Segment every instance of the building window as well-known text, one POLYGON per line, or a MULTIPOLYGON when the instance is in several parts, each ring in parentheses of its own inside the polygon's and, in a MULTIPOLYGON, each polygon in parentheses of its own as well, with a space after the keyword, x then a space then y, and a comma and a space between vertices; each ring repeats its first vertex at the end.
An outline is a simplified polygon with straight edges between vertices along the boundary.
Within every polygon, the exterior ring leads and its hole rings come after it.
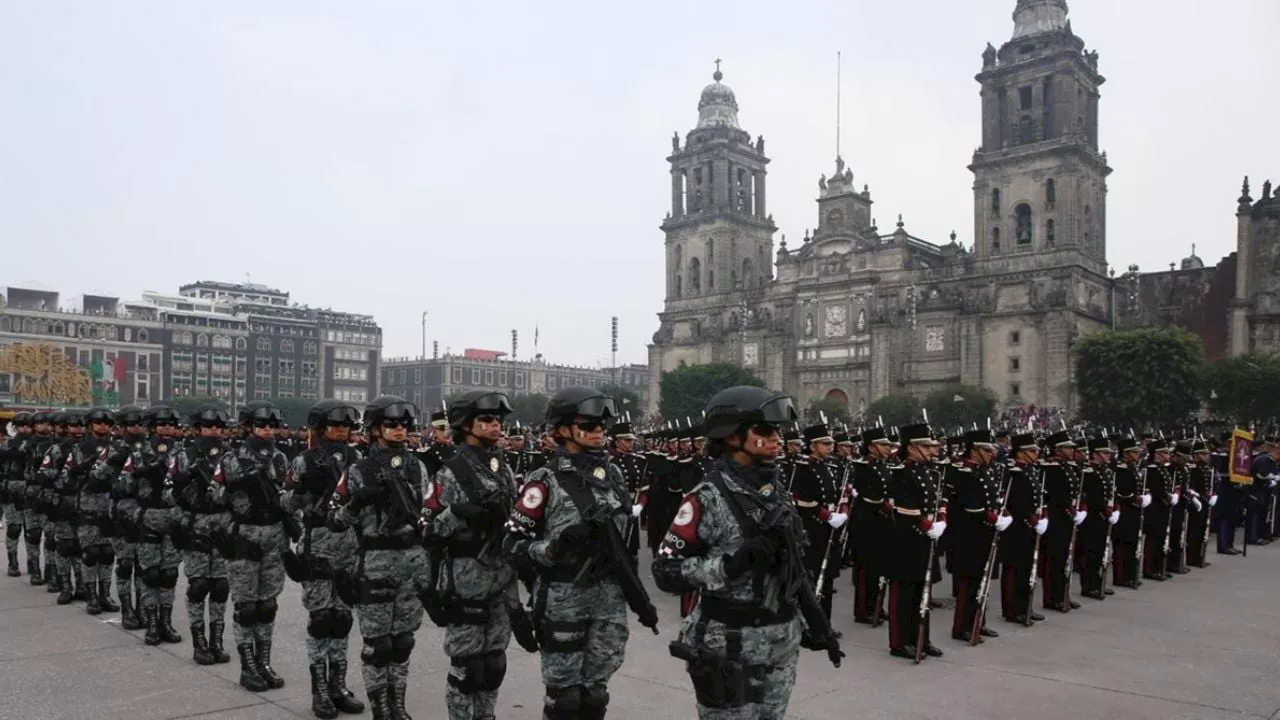
POLYGON ((484 383, 486 387, 493 387, 494 383, 494 370, 485 370, 484 379, 485 377, 485 383, 484 383))
POLYGON ((1056 236, 1055 227, 1055 222, 1052 218, 1046 221, 1046 242, 1047 246, 1052 247, 1055 245, 1056 236))
POLYGON ((207 347, 209 343, 208 337, 205 333, 201 333, 196 336, 196 347, 207 347))
POLYGON ((212 341, 212 347, 216 349, 232 349, 232 341, 229 336, 221 335, 214 335, 212 341))
POLYGON ((149 340, 149 336, 148 331, 144 328, 140 328, 137 332, 137 341, 141 343, 147 343, 149 340))
POLYGON ((256 345, 258 352, 269 352, 271 349, 271 343, 269 338, 261 337, 257 339, 256 345))
POLYGON ((471 385, 475 386, 479 386, 481 381, 481 373, 480 369, 476 368, 471 368, 471 385))
POLYGON ((305 341, 303 347, 303 353, 306 355, 317 355, 317 344, 313 341, 305 341))
POLYGON ((1032 245, 1033 235, 1032 211, 1030 205, 1023 203, 1015 207, 1016 233, 1016 239, 1017 245, 1022 246, 1032 245))
POLYGON ((1009 387, 1010 393, 1011 398, 1017 399, 1021 399, 1021 387, 1020 383, 1011 383, 1009 387))
POLYGON ((135 370, 139 372, 144 372, 149 371, 149 355, 141 353, 135 355, 135 370))
POLYGON ((523 388, 525 385, 525 376, 523 372, 515 372, 515 388, 523 388))
POLYGON ((500 371, 498 374, 498 385, 502 387, 506 387, 508 382, 508 373, 505 371, 500 371))
POLYGON ((1009 344, 1015 346, 1020 344, 1020 331, 1015 330, 1009 332, 1009 344))
POLYGON ((463 375, 462 368, 458 367, 453 367, 451 374, 452 382, 456 384, 462 383, 463 375))
POLYGON ((316 377, 318 373, 318 363, 315 361, 303 361, 301 364, 301 370, 303 377, 316 377))
POLYGON ((1046 181, 1045 190, 1046 204, 1051 207, 1056 203, 1056 183, 1055 179, 1051 178, 1046 181))
POLYGON ((1034 142, 1034 129, 1033 122, 1030 116, 1023 116, 1019 119, 1018 134, 1018 144, 1026 144, 1034 142))
POLYGON ((1009 358, 1009 372, 1020 372, 1020 358, 1015 356, 1009 358))
POLYGON ((1030 86, 1026 86, 1019 89, 1019 98, 1020 110, 1026 111, 1032 109, 1033 105, 1033 88, 1030 86))
POLYGON ((292 340, 286 339, 282 339, 280 342, 280 353, 292 354, 294 351, 294 344, 292 340))
POLYGON ((556 382, 557 378, 554 376, 547 376, 547 389, 552 390, 556 389, 556 382))
POLYGON ((1000 252, 1000 227, 993 227, 991 230, 991 250, 994 252, 1000 252))
POLYGON ((235 349, 239 351, 243 351, 247 350, 247 340, 243 337, 237 337, 235 340, 235 349))
POLYGON ((991 192, 991 213, 997 215, 1001 212, 1001 192, 999 188, 993 188, 991 192))
POLYGON ((422 367, 414 367, 414 384, 422 384, 422 367))

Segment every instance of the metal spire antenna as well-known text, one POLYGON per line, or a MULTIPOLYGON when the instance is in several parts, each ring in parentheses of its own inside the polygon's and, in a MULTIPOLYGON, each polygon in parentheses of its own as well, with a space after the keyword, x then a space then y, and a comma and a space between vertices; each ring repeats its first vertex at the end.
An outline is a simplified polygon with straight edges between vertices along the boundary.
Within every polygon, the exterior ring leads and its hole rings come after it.
POLYGON ((841 159, 841 74, 841 51, 837 51, 837 68, 836 129, 836 141, 837 159, 841 159))

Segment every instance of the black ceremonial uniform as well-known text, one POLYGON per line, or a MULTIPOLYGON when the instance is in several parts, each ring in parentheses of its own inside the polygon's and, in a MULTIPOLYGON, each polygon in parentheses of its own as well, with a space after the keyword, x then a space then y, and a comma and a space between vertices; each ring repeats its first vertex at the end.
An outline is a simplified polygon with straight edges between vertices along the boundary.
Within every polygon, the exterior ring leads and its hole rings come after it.
MULTIPOLYGON (((1006 512, 1012 519, 1012 523, 1002 535, 997 553, 1001 568, 1001 595, 1002 617, 1012 622, 1026 624, 1043 618, 1031 610, 1036 567, 1040 549, 1040 534, 1048 522, 1043 516, 1045 505, 1041 471, 1038 465, 1011 464, 1007 469, 1009 484, 1006 512)), ((1013 454, 1027 447, 1034 447, 1034 436, 1020 435, 1013 440, 1013 454)))
MULTIPOLYGON (((890 493, 896 507, 890 546, 886 550, 885 571, 889 580, 889 641, 891 653, 897 656, 914 658, 923 625, 924 652, 932 656, 941 656, 941 651, 933 647, 930 638, 926 588, 931 579, 935 546, 928 534, 938 523, 944 528, 947 517, 946 499, 942 492, 942 478, 935 463, 908 459, 891 480, 890 493)), ((902 428, 900 432, 905 449, 911 441, 929 442, 930 433, 928 425, 902 428)))
MULTIPOLYGON (((1203 568, 1209 565, 1207 561, 1208 537, 1210 527, 1211 501, 1216 495, 1215 481, 1216 475, 1212 462, 1202 462, 1196 461, 1189 466, 1189 475, 1188 494, 1193 494, 1201 503, 1200 509, 1191 508, 1188 512, 1186 544, 1186 558, 1190 565, 1203 568)), ((1198 459, 1206 457, 1201 453, 1208 453, 1208 449, 1203 441, 1197 440, 1193 445, 1192 451, 1198 459)))
POLYGON ((1114 466, 1115 503, 1120 511, 1120 519, 1112 530, 1112 546, 1113 580, 1115 584, 1136 589, 1141 582, 1139 567, 1139 535, 1144 526, 1142 505, 1145 488, 1146 468, 1136 467, 1123 459, 1125 454, 1139 450, 1138 444, 1132 438, 1122 437, 1117 442, 1117 449, 1122 458, 1114 466))
MULTIPOLYGON (((880 586, 884 581, 887 552, 893 527, 894 512, 890 486, 895 469, 901 467, 882 460, 856 460, 851 471, 854 493, 849 530, 851 534, 852 560, 854 565, 853 580, 855 585, 854 618, 856 622, 871 623, 880 586)), ((864 440, 868 447, 875 443, 889 443, 882 428, 875 428, 866 432, 864 440)))
POLYGON ((1171 573, 1184 574, 1189 572, 1185 550, 1189 509, 1193 509, 1192 495, 1187 491, 1190 485, 1191 477, 1190 457, 1191 447, 1189 442, 1181 441, 1175 445, 1177 460, 1172 466, 1174 477, 1175 492, 1180 496, 1179 502, 1172 507, 1172 518, 1170 524, 1168 559, 1168 567, 1171 573))
MULTIPOLYGON (((1145 469, 1147 485, 1147 492, 1154 498, 1144 512, 1143 527, 1145 545, 1143 549, 1143 577, 1162 581, 1171 576, 1168 572, 1167 561, 1168 533, 1172 518, 1173 501, 1175 497, 1176 477, 1170 464, 1151 461, 1145 469)), ((1156 451, 1155 445, 1163 446, 1163 441, 1155 441, 1151 450, 1153 456, 1156 451)))
MULTIPOLYGON (((1076 608, 1078 604, 1070 600, 1069 586, 1073 548, 1077 530, 1075 521, 1081 492, 1081 475, 1079 466, 1072 462, 1055 458, 1041 463, 1043 474, 1043 487, 1047 506, 1048 528, 1042 539, 1040 576, 1043 581, 1043 606, 1063 612, 1076 608)), ((1058 432, 1045 439, 1049 453, 1061 447, 1073 448, 1074 444, 1066 432, 1058 432)))
POLYGON ((949 523, 945 536, 948 552, 950 573, 957 579, 957 599, 951 636, 968 641, 978 611, 978 595, 985 571, 989 571, 987 560, 996 538, 995 525, 1003 509, 1004 499, 1001 484, 1004 468, 993 465, 984 467, 959 462, 949 466, 945 476, 949 523))
MULTIPOLYGON (((1104 575, 1112 542, 1111 538, 1113 513, 1117 513, 1115 473, 1109 465, 1089 464, 1082 469, 1082 485, 1081 508, 1087 512, 1086 518, 1079 528, 1077 542, 1081 589, 1084 596, 1099 600, 1104 599, 1104 575)), ((1089 441, 1090 454, 1110 451, 1109 441, 1103 438, 1089 441)))
MULTIPOLYGON (((824 614, 829 618, 831 613, 833 588, 832 583, 840 568, 839 547, 832 539, 836 531, 830 523, 834 515, 843 512, 847 521, 847 509, 838 507, 841 499, 836 477, 827 461, 811 457, 796 460, 796 470, 791 489, 791 496, 805 528, 808 542, 804 556, 805 567, 815 585, 815 590, 820 597, 824 614), (821 585, 817 584, 819 574, 823 575, 821 585), (822 573, 825 559, 825 574, 822 573)), ((809 442, 832 442, 824 425, 806 429, 806 436, 813 435, 809 442)))

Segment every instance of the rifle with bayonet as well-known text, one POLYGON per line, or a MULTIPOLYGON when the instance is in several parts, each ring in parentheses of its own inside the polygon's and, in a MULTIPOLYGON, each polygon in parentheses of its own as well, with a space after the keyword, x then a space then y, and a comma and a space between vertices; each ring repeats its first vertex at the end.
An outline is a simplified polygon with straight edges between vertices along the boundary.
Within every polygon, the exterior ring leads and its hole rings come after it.
POLYGON ((638 576, 633 557, 627 550, 623 538, 614 521, 614 516, 623 513, 630 514, 630 508, 611 508, 605 504, 597 502, 589 511, 583 514, 583 520, 592 528, 593 542, 598 551, 588 558, 575 578, 575 583, 581 583, 593 567, 606 570, 620 586, 628 606, 637 616, 641 624, 657 635, 658 615, 645 588, 638 576))

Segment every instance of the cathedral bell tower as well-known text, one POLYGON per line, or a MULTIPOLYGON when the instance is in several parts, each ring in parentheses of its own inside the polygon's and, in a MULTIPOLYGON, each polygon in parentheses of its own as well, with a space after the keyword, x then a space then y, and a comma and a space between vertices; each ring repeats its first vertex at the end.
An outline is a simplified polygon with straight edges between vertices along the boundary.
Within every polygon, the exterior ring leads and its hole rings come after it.
POLYGON ((1097 52, 1086 52, 1084 42, 1072 32, 1066 0, 1016 0, 1013 37, 998 50, 989 43, 983 55, 983 69, 976 77, 982 88, 982 141, 970 167, 975 176, 975 252, 980 259, 995 259, 1027 252, 1054 265, 1081 265, 1100 274, 1106 267, 1106 179, 1111 170, 1098 146, 1099 89, 1105 80, 1099 73, 1097 52))
MULTIPOLYGON (((763 136, 753 140, 738 124, 738 105, 733 91, 722 83, 723 76, 717 59, 712 83, 703 88, 698 106, 698 125, 686 135, 683 147, 677 132, 672 138, 672 153, 667 159, 671 167, 671 210, 661 226, 666 236, 666 301, 669 310, 685 301, 709 302, 708 298, 763 286, 772 276, 772 234, 777 230, 766 210, 766 164, 763 136)), ((726 304, 737 302, 724 297, 726 304)))

